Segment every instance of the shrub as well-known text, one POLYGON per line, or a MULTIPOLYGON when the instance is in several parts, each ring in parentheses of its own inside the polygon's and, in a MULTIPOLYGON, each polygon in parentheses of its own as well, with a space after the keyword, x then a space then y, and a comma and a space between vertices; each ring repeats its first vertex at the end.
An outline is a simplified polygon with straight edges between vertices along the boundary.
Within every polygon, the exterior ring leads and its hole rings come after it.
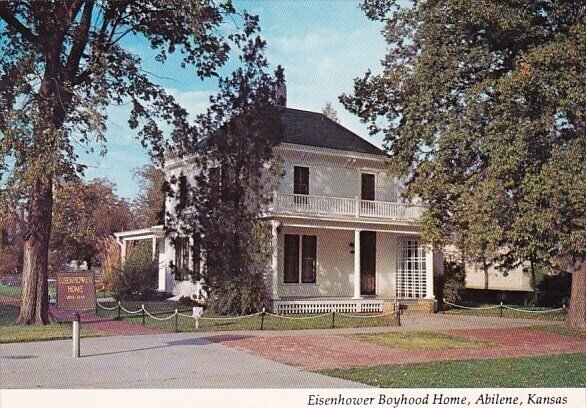
POLYGON ((463 265, 459 263, 455 262, 444 261, 443 273, 434 276, 434 294, 439 303, 442 304, 444 299, 452 303, 458 303, 462 298, 465 287, 465 274, 463 265))
POLYGON ((570 298, 571 286, 571 282, 572 278, 570 273, 562 272, 551 276, 545 275, 537 286, 537 302, 538 306, 553 307, 560 307, 564 304, 568 307, 570 298))
POLYGON ((120 273, 121 254, 120 247, 115 238, 111 236, 103 238, 99 240, 99 259, 101 260, 102 268, 102 284, 106 290, 113 290, 113 283, 118 273, 120 273))
POLYGON ((265 306, 267 298, 266 290, 263 277, 260 273, 257 273, 246 276, 240 276, 220 284, 213 290, 211 299, 209 305, 211 311, 218 314, 227 315, 244 315, 259 312, 265 306))
POLYGON ((121 300, 148 300, 157 296, 155 288, 157 283, 158 263, 152 259, 152 254, 151 249, 147 246, 137 245, 130 253, 121 269, 113 272, 112 279, 112 289, 117 292, 117 297, 121 300))
POLYGON ((195 300, 188 296, 183 296, 177 301, 179 305, 183 306, 192 307, 202 307, 203 305, 202 303, 196 300, 195 300))

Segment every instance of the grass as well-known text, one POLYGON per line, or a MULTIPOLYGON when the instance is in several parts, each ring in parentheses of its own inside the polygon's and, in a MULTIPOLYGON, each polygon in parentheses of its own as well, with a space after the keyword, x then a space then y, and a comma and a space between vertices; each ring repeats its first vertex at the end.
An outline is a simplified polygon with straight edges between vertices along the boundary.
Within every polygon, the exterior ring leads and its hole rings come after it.
MULTIPOLYGON (((0 304, 0 343, 10 343, 67 339, 71 338, 72 334, 71 323, 56 323, 48 325, 14 325, 12 324, 18 315, 18 308, 4 304, 0 304)), ((82 324, 81 331, 81 337, 95 337, 105 335, 102 332, 85 327, 82 324)))
POLYGON ((557 334, 565 336, 574 337, 582 339, 586 339, 586 330, 578 329, 571 328, 565 325, 556 325, 548 324, 550 325, 546 325, 530 326, 525 328, 528 329, 541 332, 557 334))
POLYGON ((391 333, 361 334, 352 337, 364 341, 383 346, 397 349, 410 350, 453 349, 471 347, 485 347, 490 346, 490 343, 479 341, 442 333, 422 332, 393 332, 391 333))
MULTIPOLYGON (((179 316, 177 322, 178 332, 191 332, 260 330, 262 317, 256 316, 238 319, 222 320, 199 320, 199 327, 196 331, 194 318, 179 316)), ((264 317, 263 330, 291 330, 314 329, 324 329, 332 327, 332 316, 328 315, 320 317, 313 315, 275 317, 268 315, 264 317), (301 317, 313 317, 310 319, 298 319, 301 317)), ((186 314, 191 315, 191 308, 179 305, 169 301, 162 302, 125 302, 121 305, 131 311, 139 310, 142 303, 151 314, 159 318, 164 318, 174 313, 176 308, 186 314)), ((360 318, 337 315, 335 316, 335 328, 396 326, 396 318, 391 315, 381 317, 365 318, 360 318)), ((159 321, 146 316, 145 325, 171 332, 175 330, 175 318, 159 321)), ((122 312, 121 316, 124 321, 135 324, 142 324, 142 313, 132 315, 122 312)), ((117 317, 117 310, 107 311, 99 309, 99 316, 117 317)), ((226 317, 224 316, 216 316, 205 312, 203 317, 226 317)), ((117 303, 102 303, 107 307, 114 307, 117 303)))
MULTIPOLYGON (((502 318, 512 318, 533 319, 542 320, 565 321, 567 317, 567 309, 554 312, 542 313, 530 313, 517 310, 512 310, 504 308, 502 311, 502 318)), ((468 315, 488 317, 501 317, 501 312, 500 308, 478 310, 458 309, 454 308, 443 312, 446 314, 459 315, 468 315)), ((536 307, 520 307, 514 306, 515 308, 527 311, 544 311, 551 310, 550 308, 536 307)), ((499 306, 492 304, 482 304, 475 307, 499 306)))
POLYGON ((576 353, 550 356, 524 357, 488 360, 474 360, 439 362, 398 365, 386 365, 345 369, 325 370, 320 373, 334 377, 346 379, 382 388, 475 388, 510 387, 521 388, 562 387, 586 387, 586 353, 576 353))

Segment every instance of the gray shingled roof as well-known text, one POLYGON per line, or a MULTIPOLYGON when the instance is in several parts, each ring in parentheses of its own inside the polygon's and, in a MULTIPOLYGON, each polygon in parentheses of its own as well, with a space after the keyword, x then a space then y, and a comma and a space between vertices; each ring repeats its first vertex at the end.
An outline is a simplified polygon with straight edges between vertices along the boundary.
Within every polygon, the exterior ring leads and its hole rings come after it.
POLYGON ((285 108, 282 113, 283 133, 283 142, 288 143, 311 146, 378 155, 385 155, 385 153, 380 149, 354 133, 320 113, 289 108, 285 108))

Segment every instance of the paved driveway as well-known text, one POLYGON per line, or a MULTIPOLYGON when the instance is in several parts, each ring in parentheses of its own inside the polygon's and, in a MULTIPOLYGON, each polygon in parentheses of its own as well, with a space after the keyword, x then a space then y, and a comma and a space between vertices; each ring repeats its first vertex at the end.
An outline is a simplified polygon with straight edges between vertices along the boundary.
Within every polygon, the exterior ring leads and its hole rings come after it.
POLYGON ((13 344, 0 344, 0 388, 223 388, 365 388, 365 385, 308 372, 202 339, 192 333, 139 336, 122 336, 82 339, 82 358, 74 360, 71 356, 71 340, 13 344))

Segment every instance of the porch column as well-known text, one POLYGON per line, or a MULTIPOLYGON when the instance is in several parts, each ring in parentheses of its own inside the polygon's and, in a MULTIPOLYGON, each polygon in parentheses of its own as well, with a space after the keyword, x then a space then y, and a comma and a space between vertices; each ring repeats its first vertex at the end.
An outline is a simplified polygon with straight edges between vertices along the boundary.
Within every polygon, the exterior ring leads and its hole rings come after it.
POLYGON ((361 278, 360 255, 360 234, 361 230, 355 228, 354 233, 354 294, 353 299, 362 299, 361 294, 361 278))
POLYGON ((271 264, 272 274, 272 300, 279 300, 278 287, 279 280, 278 275, 278 229, 279 223, 275 220, 271 221, 272 231, 272 238, 271 242, 272 252, 271 264))
POLYGON ((158 292, 165 292, 166 288, 166 276, 167 268, 166 270, 167 261, 165 251, 165 245, 166 241, 163 237, 158 244, 159 248, 158 273, 158 292))
POLYGON ((429 245, 425 247, 426 279, 426 299, 434 299, 433 274, 434 261, 433 256, 433 248, 429 245))
POLYGON ((121 248, 121 265, 123 265, 124 264, 126 260, 127 250, 127 240, 123 238, 122 237, 121 248))
POLYGON ((152 241, 152 260, 155 261, 157 253, 157 240, 156 236, 153 236, 152 241))

